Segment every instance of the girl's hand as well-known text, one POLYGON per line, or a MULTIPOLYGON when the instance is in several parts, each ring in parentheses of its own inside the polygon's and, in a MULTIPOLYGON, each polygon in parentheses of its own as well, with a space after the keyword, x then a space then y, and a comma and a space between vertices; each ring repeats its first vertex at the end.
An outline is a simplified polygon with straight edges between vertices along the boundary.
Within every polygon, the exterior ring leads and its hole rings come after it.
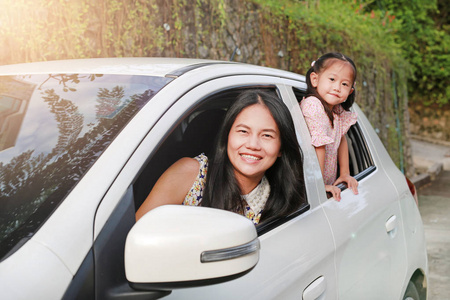
POLYGON ((359 194, 358 193, 358 181, 353 177, 349 175, 341 175, 334 183, 333 185, 335 186, 339 184, 344 182, 346 183, 348 188, 352 190, 355 195, 359 194))
POLYGON ((334 198, 336 201, 340 201, 341 200, 340 193, 341 195, 341 190, 337 186, 331 185, 325 185, 325 191, 331 193, 334 198))

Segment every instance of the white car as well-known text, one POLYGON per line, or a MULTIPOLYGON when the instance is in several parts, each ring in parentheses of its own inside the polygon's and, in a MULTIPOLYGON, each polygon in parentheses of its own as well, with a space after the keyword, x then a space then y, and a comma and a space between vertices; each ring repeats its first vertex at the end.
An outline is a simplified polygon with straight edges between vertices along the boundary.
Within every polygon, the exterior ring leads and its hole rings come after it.
POLYGON ((365 116, 356 104, 352 109, 358 113, 358 121, 347 134, 352 174, 359 182, 359 195, 343 187, 341 202, 327 197, 318 162, 308 130, 298 104, 307 89, 304 76, 280 70, 232 62, 157 58, 115 58, 60 61, 0 66, 0 291, 2 299, 298 299, 427 299, 428 269, 424 232, 415 197, 415 188, 396 167, 365 116), (230 212, 211 208, 168 205, 152 210, 136 223, 134 214, 162 172, 180 157, 208 153, 225 112, 238 93, 250 87, 274 91, 290 110, 304 157, 304 174, 308 203, 292 215, 255 226, 243 216, 230 212))

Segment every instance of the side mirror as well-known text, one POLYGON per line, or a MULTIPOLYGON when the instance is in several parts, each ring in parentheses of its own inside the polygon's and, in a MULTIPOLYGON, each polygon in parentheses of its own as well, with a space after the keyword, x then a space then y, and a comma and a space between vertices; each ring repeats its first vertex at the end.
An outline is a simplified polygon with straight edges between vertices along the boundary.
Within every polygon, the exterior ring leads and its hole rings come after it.
POLYGON ((260 244, 254 224, 246 218, 237 214, 228 211, 210 208, 179 205, 165 205, 152 210, 142 217, 133 227, 128 234, 125 247, 125 268, 126 276, 132 287, 139 290, 172 290, 172 289, 207 285, 231 280, 244 275, 253 269, 258 262, 260 244))

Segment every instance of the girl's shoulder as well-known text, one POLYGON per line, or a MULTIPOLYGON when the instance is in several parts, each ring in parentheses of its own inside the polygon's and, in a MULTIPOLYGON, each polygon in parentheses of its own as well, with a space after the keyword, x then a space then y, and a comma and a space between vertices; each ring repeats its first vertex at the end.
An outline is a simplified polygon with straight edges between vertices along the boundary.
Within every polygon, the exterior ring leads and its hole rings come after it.
POLYGON ((305 116, 312 115, 322 114, 326 114, 322 102, 316 97, 312 96, 308 96, 308 97, 301 100, 300 103, 300 107, 302 111, 302 112, 305 116))
POLYGON ((336 105, 336 109, 335 113, 338 115, 339 115, 344 118, 348 119, 348 118, 352 119, 356 119, 357 117, 357 113, 351 110, 345 110, 340 103, 337 107, 336 105))
POLYGON ((345 133, 346 132, 347 132, 350 127, 351 126, 355 124, 357 120, 357 116, 356 112, 352 111, 348 111, 344 109, 340 104, 339 107, 339 113, 334 115, 336 116, 340 119, 340 123, 345 133))
POLYGON ((305 98, 304 98, 300 101, 300 105, 317 105, 323 106, 321 102, 317 97, 313 96, 309 96, 305 98))

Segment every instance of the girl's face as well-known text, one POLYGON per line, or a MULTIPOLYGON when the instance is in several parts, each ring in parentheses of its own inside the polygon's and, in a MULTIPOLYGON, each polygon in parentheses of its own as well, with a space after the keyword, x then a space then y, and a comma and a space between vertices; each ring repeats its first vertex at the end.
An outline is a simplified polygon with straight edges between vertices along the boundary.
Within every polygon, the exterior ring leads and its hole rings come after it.
POLYGON ((310 76, 311 84, 316 88, 318 93, 328 104, 331 110, 336 105, 343 103, 353 91, 353 85, 354 71, 350 63, 338 60, 334 60, 328 67, 319 74, 312 72, 310 76))
MULTIPOLYGON (((276 123, 269 110, 266 106, 259 104, 254 104, 242 110, 238 115, 233 124, 229 133, 227 147, 228 157, 233 167, 237 181, 241 184, 250 180, 253 182, 259 182, 262 178, 266 170, 270 168, 281 154, 280 150, 281 144, 280 133, 276 123)), ((250 191, 241 191, 245 193, 250 191)))

